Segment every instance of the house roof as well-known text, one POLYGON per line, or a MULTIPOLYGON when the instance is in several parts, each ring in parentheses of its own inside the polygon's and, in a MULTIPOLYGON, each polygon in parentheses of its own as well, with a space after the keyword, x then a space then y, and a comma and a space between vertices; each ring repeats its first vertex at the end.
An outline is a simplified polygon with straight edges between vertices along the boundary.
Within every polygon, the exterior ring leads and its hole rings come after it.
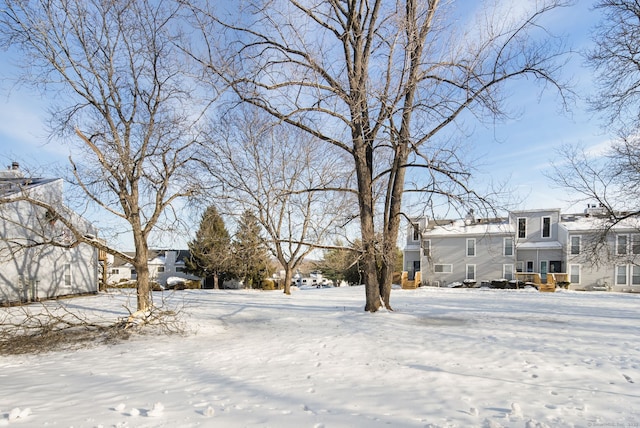
MULTIPOLYGON (((165 261, 165 253, 168 251, 172 251, 176 252, 176 263, 184 263, 190 256, 189 250, 171 250, 149 249, 148 261, 152 262, 155 260, 162 265, 165 261)), ((119 257, 115 257, 112 266, 115 267, 127 265, 128 263, 119 257)), ((126 251, 122 253, 132 257, 135 256, 135 252, 126 251)))
POLYGON ((6 174, 0 174, 0 196, 7 196, 45 184, 53 182, 60 179, 44 178, 28 178, 12 176, 6 176, 6 174))
POLYGON ((558 249, 562 249, 563 245, 558 241, 539 241, 535 242, 525 242, 517 245, 516 248, 519 250, 539 250, 558 249))
POLYGON ((461 219, 457 220, 440 220, 438 225, 430 223, 430 229, 428 232, 428 237, 440 237, 451 236, 468 235, 507 234, 512 233, 512 229, 507 219, 503 218, 498 218, 494 219, 478 219, 470 223, 470 222, 461 219))
MULTIPOLYGON (((608 217, 596 216, 590 216, 582 214, 572 215, 563 216, 561 223, 562 227, 571 232, 579 232, 598 231, 603 229, 608 225, 610 220, 608 217)), ((619 231, 636 231, 640 230, 640 218, 633 217, 622 220, 610 228, 619 231)))

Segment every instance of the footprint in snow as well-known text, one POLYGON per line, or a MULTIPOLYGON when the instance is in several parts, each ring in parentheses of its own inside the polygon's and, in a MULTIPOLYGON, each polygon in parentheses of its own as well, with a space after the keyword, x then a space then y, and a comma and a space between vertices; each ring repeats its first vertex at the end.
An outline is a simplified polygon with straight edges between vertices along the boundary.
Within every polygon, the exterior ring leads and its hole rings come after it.
POLYGON ((625 374, 623 374, 623 376, 627 381, 629 383, 634 383, 634 382, 631 377, 625 374))

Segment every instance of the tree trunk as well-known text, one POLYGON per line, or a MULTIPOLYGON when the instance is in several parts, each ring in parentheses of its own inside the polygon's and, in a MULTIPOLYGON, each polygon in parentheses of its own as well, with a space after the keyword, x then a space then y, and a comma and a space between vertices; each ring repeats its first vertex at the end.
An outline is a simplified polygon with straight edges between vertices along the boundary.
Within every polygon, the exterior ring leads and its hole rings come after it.
POLYGON ((380 291, 382 300, 385 306, 388 310, 392 310, 390 303, 390 298, 394 269, 397 255, 396 251, 400 222, 400 217, 406 170, 404 166, 407 162, 408 156, 408 146, 409 136, 405 135, 408 128, 409 114, 405 114, 403 124, 400 134, 400 140, 396 149, 396 153, 390 176, 389 190, 390 196, 387 203, 385 218, 385 226, 383 239, 382 258, 382 265, 380 275, 380 291))
POLYGON ((148 311, 151 307, 151 288, 149 275, 148 258, 148 248, 146 240, 139 226, 135 224, 133 230, 134 244, 136 250, 133 263, 137 276, 137 311, 148 311))
POLYGON ((380 292, 377 275, 373 203, 372 176, 373 178, 372 161, 372 146, 361 137, 360 127, 356 124, 354 157, 358 184, 358 195, 361 225, 361 233, 363 249, 362 259, 363 263, 365 291, 366 297, 365 311, 371 312, 375 312, 381 307, 380 292))
POLYGON ((218 273, 214 273, 213 276, 213 288, 217 290, 218 288, 219 290, 219 277, 218 273))
POLYGON ((285 268, 285 272, 284 289, 284 294, 290 295, 291 293, 291 285, 293 273, 292 272, 292 268, 287 264, 282 264, 285 268))
POLYGON ((148 265, 146 260, 143 262, 135 263, 134 266, 136 270, 137 276, 137 311, 148 311, 151 307, 151 286, 150 282, 148 265))

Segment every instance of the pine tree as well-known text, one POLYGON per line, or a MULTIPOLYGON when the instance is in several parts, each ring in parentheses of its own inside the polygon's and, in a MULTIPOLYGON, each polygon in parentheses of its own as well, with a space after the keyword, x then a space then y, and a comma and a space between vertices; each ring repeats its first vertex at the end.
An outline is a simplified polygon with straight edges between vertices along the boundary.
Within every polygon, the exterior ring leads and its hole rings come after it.
POLYGON ((338 282, 345 281, 351 283, 360 283, 359 263, 358 265, 359 253, 356 248, 347 248, 339 238, 334 243, 335 248, 328 249, 323 252, 323 259, 317 263, 317 266, 327 278, 334 280, 338 282))
POLYGON ((252 288, 260 285, 262 281, 270 274, 269 254, 262 237, 260 224, 253 213, 249 211, 245 211, 242 215, 239 221, 234 243, 233 244, 235 260, 235 272, 237 276, 243 279, 246 286, 252 288))
POLYGON ((202 217, 199 229, 194 240, 189 243, 190 257, 185 263, 185 271, 203 277, 207 280, 213 279, 213 288, 218 289, 220 282, 230 277, 230 273, 232 258, 231 243, 230 236, 226 228, 223 220, 214 205, 207 208, 202 217))

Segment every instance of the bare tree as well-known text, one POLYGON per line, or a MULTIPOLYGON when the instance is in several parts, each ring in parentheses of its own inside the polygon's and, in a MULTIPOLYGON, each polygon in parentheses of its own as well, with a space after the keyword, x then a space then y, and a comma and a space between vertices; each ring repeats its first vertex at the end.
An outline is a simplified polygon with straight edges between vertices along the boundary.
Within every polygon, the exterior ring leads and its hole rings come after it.
MULTIPOLYGON (((192 96, 195 89, 189 77, 188 61, 175 46, 183 44, 181 5, 172 1, 128 0, 67 0, 13 1, 7 0, 0 3, 0 35, 2 44, 22 50, 25 69, 24 82, 43 88, 55 101, 51 115, 52 132, 76 147, 76 156, 71 158, 72 182, 84 192, 85 200, 102 210, 105 215, 123 220, 132 235, 136 254, 131 257, 101 243, 101 248, 133 264, 137 273, 137 309, 143 313, 151 306, 148 261, 149 235, 161 226, 175 221, 173 205, 178 199, 193 195, 198 187, 189 173, 195 151, 196 126, 205 107, 192 96)), ((96 240, 88 238, 70 221, 66 226, 73 231, 75 241, 96 245, 96 240)), ((65 218, 54 206, 47 206, 56 217, 65 218)))
POLYGON ((637 66, 640 62, 640 52, 637 47, 640 42, 640 4, 634 0, 598 0, 594 6, 596 10, 601 12, 603 17, 593 33, 595 48, 587 52, 587 60, 596 72, 595 82, 598 92, 591 100, 592 107, 607 119, 607 126, 617 124, 621 135, 626 136, 637 131, 640 118, 640 70, 637 66))
POLYGON ((640 50, 640 4, 633 0, 598 0, 594 8, 602 13, 602 19, 593 32, 594 48, 587 53, 587 62, 595 70, 597 93, 590 99, 591 107, 605 119, 605 129, 614 129, 613 141, 604 151, 595 152, 578 145, 561 147, 563 162, 555 164, 550 179, 558 186, 569 190, 574 202, 583 202, 595 206, 599 219, 598 231, 586 248, 587 257, 594 265, 617 256, 610 251, 610 235, 613 227, 640 228, 637 219, 640 214, 638 199, 640 192, 640 112, 640 50))
POLYGON ((453 203, 487 202, 470 187, 468 169, 460 168, 461 154, 449 148, 443 132, 465 116, 500 118, 504 114, 501 89, 507 81, 519 78, 534 78, 563 92, 563 88, 554 78, 563 46, 541 28, 540 18, 566 3, 561 0, 548 0, 527 4, 525 10, 514 5, 503 15, 496 9, 480 9, 475 20, 466 12, 452 8, 455 2, 401 0, 307 1, 288 0, 260 1, 245 1, 237 22, 221 22, 196 2, 194 7, 204 38, 222 37, 228 49, 222 53, 192 53, 206 65, 213 64, 220 58, 227 59, 224 77, 239 99, 262 109, 278 119, 344 151, 351 159, 357 179, 356 185, 363 250, 362 263, 366 288, 366 310, 374 312, 383 304, 390 309, 391 280, 407 173, 411 173, 414 190, 444 197, 453 203), (204 23, 203 16, 210 16, 215 23, 204 23), (215 24, 221 25, 225 30, 213 30, 215 24), (378 231, 383 242, 376 246, 378 231), (383 266, 378 276, 377 263, 383 266))
POLYGON ((218 130, 218 144, 212 148, 208 157, 211 161, 209 170, 216 182, 222 183, 223 188, 220 198, 226 202, 228 210, 239 213, 250 211, 264 230, 266 245, 285 271, 284 293, 289 294, 293 273, 303 260, 315 249, 321 247, 345 220, 345 193, 341 190, 347 187, 345 177, 349 177, 339 157, 333 155, 311 136, 287 125, 270 123, 259 110, 245 108, 233 115, 224 118, 224 124, 218 130))

